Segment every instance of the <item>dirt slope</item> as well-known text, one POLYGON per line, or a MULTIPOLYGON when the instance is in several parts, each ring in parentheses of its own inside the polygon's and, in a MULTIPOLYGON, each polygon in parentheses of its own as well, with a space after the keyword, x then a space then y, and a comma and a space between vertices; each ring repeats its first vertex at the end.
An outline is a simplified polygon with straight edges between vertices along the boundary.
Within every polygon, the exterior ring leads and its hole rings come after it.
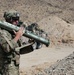
MULTIPOLYGON (((44 69, 47 69, 52 65, 58 62, 63 59, 69 55, 74 52, 74 49, 69 47, 65 47, 61 48, 63 47, 59 48, 61 47, 58 47, 54 48, 44 48, 37 50, 33 51, 33 52, 23 55, 21 55, 20 62, 20 75, 36 75, 44 69)), ((43 74, 41 75, 47 75, 43 73, 45 72, 44 71, 42 72, 43 74)), ((66 62, 65 60, 64 62, 66 62)))
POLYGON ((21 19, 24 21, 31 22, 29 23, 36 22, 37 22, 41 20, 41 19, 50 15, 56 15, 60 17, 61 18, 62 18, 68 22, 74 23, 74 14, 73 16, 74 12, 74 0, 12 0, 14 1, 10 0, 0 0, 0 10, 1 8, 0 12, 0 16, 2 19, 3 12, 7 10, 14 9, 20 12, 21 16, 21 19))
POLYGON ((61 19, 56 16, 49 16, 45 18, 44 18, 39 22, 38 23, 42 29, 46 31, 48 33, 50 41, 50 44, 58 46, 56 45, 58 45, 62 43, 65 45, 65 44, 69 44, 67 45, 71 46, 69 45, 74 46, 74 35, 73 37, 74 33, 74 30, 73 32, 74 28, 74 24, 70 24, 61 19))

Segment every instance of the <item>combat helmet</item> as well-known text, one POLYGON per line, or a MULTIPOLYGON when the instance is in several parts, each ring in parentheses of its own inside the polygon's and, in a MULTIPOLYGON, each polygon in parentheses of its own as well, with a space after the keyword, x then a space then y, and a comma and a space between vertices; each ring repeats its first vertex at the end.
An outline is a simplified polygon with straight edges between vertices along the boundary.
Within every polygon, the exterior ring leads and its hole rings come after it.
POLYGON ((18 12, 14 10, 12 10, 4 12, 4 16, 3 16, 7 22, 7 20, 13 21, 11 20, 16 17, 17 18, 21 17, 20 16, 18 12))

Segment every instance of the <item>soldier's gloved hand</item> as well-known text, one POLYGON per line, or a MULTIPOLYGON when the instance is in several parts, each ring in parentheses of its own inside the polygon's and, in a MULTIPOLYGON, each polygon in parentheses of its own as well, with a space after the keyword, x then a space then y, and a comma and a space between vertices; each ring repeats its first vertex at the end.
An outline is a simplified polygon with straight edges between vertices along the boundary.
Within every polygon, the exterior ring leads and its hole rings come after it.
POLYGON ((15 35, 14 41, 15 39, 16 43, 21 37, 25 31, 24 27, 20 27, 19 31, 17 32, 14 31, 15 35))

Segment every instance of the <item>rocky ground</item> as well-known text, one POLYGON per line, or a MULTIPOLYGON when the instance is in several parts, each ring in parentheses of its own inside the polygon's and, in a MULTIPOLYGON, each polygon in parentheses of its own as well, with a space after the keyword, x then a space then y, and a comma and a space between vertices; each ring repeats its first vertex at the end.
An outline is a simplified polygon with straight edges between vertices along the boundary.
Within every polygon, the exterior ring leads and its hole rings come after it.
MULTIPOLYGON (((4 20, 3 18, 3 14, 6 10, 7 11, 11 9, 14 9, 18 11, 19 12, 21 16, 21 20, 27 23, 27 24, 31 24, 32 23, 37 22, 42 29, 43 29, 48 33, 51 44, 50 44, 49 48, 51 47, 52 49, 59 46, 60 47, 66 46, 69 47, 73 48, 74 46, 74 0, 12 0, 14 1, 10 0, 0 0, 0 19, 3 20, 4 20)), ((57 63, 50 67, 37 72, 36 71, 38 71, 36 70, 32 70, 30 73, 32 75, 70 75, 74 75, 74 53, 71 54, 67 57, 64 59, 63 59, 57 63), (37 74, 34 73, 36 72, 36 73, 37 74)), ((28 73, 25 75, 29 75, 29 73, 28 73)))

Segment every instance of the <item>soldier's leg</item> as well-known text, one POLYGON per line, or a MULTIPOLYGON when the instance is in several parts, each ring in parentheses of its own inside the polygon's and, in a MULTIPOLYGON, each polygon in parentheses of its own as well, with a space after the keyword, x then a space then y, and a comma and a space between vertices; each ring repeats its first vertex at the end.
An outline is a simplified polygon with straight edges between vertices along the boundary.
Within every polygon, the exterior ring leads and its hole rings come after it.
POLYGON ((42 44, 38 42, 35 42, 32 46, 34 50, 36 49, 40 49, 42 46, 42 44))
POLYGON ((8 74, 5 75, 19 75, 19 66, 15 66, 14 62, 12 60, 11 64, 8 65, 8 74))
POLYGON ((14 62, 12 61, 10 65, 9 66, 8 71, 9 69, 9 75, 19 75, 19 66, 15 66, 14 62))
POLYGON ((43 45, 39 42, 37 42, 37 44, 36 49, 40 49, 42 46, 43 45))

